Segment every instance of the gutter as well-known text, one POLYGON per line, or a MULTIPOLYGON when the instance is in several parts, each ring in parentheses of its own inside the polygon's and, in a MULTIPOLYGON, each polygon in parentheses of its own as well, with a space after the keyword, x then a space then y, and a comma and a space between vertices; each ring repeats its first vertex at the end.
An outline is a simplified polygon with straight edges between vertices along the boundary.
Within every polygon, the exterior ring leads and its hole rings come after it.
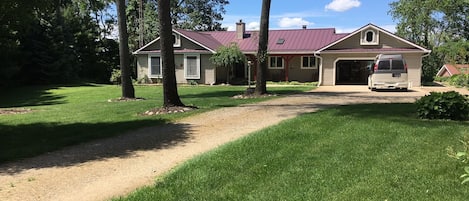
POLYGON ((323 67, 322 62, 323 64, 323 59, 320 55, 318 51, 315 51, 314 54, 315 57, 320 59, 319 70, 319 75, 318 82, 317 86, 321 86, 322 84, 322 80, 323 74, 322 76, 323 67))

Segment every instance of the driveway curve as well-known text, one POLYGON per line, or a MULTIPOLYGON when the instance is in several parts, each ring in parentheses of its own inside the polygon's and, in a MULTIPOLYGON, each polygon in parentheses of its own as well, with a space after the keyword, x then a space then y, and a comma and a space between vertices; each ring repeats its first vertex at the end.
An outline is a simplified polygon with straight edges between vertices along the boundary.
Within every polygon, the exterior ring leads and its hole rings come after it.
POLYGON ((104 200, 117 196, 122 196, 142 186, 154 183, 155 178, 167 172, 179 164, 197 155, 266 127, 277 124, 284 120, 332 106, 365 103, 378 103, 413 102, 433 89, 420 88, 406 92, 372 92, 362 86, 336 86, 334 87, 322 87, 307 93, 292 95, 258 103, 220 109, 185 118, 173 123, 162 126, 144 128, 123 134, 115 138, 105 139, 70 147, 36 157, 15 162, 0 165, 0 200, 16 201, 65 200, 104 200))

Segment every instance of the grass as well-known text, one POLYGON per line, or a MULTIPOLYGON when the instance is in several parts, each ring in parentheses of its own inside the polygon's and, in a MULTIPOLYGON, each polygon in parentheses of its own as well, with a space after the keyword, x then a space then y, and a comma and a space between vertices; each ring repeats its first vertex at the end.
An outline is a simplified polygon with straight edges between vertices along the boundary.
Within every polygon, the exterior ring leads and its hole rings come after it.
MULTIPOLYGON (((0 115, 0 163, 7 161, 28 157, 55 150, 71 145, 85 142, 96 139, 115 136, 133 129, 164 124, 186 116, 222 107, 227 107, 264 100, 269 98, 247 99, 232 99, 231 97, 244 92, 245 87, 222 86, 182 86, 178 88, 181 99, 185 104, 199 107, 201 109, 185 113, 155 116, 143 116, 137 115, 153 108, 162 106, 162 86, 135 86, 136 96, 146 99, 142 101, 122 102, 110 102, 106 100, 118 98, 121 93, 121 88, 117 86, 86 84, 78 86, 46 86, 3 89, 0 95, 0 108, 29 108, 34 111, 28 114, 0 115)), ((292 87, 269 88, 270 92, 280 94, 296 93, 312 89, 312 86, 296 86, 292 87)))
POLYGON ((469 195, 468 186, 460 184, 459 176, 462 172, 462 165, 447 156, 445 150, 447 146, 458 145, 458 140, 469 133, 469 122, 464 122, 420 120, 416 118, 414 104, 373 104, 365 105, 343 106, 302 116, 263 130, 190 160, 158 180, 154 186, 145 187, 123 198, 116 198, 115 200, 271 200, 427 200, 466 200, 469 195))

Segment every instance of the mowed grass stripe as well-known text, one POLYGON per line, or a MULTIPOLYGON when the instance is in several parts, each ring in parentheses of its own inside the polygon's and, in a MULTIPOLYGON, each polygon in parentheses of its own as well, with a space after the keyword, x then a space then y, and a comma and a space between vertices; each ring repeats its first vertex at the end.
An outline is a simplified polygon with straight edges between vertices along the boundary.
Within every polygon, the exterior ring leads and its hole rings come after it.
POLYGON ((302 116, 263 130, 191 160, 158 180, 154 186, 143 188, 125 198, 121 198, 116 200, 465 200, 469 194, 466 186, 460 184, 459 176, 463 167, 452 159, 446 156, 445 147, 458 144, 458 140, 468 133, 469 122, 434 121, 418 120, 414 114, 415 107, 411 104, 372 104, 366 105, 343 106, 302 116))
MULTIPOLYGON (((200 109, 184 113, 153 116, 144 116, 138 115, 150 109, 163 106, 162 86, 135 86, 136 96, 146 99, 140 101, 118 102, 108 102, 108 99, 115 99, 121 96, 121 89, 119 86, 86 84, 77 86, 43 86, 2 89, 0 96, 0 108, 29 108, 34 111, 28 114, 0 115, 0 163, 26 157, 30 157, 72 145, 86 142, 97 139, 116 136, 125 132, 144 127, 161 125, 191 115, 222 107, 228 107, 270 99, 275 97, 244 99, 232 99, 233 96, 244 93, 246 87, 228 86, 180 86, 178 90, 182 100, 185 104, 199 107, 200 109)), ((297 93, 313 89, 313 86, 287 86, 283 87, 269 87, 270 93, 283 94, 297 93)))

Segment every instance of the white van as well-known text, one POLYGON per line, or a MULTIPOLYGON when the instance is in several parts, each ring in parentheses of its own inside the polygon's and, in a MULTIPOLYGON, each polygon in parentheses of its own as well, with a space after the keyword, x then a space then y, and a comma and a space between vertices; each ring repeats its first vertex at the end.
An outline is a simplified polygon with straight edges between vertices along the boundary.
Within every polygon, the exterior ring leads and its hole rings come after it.
POLYGON ((398 89, 402 90, 407 91, 409 86, 407 70, 407 65, 402 55, 398 54, 378 54, 370 70, 370 74, 368 78, 368 88, 374 91, 378 89, 398 89))

